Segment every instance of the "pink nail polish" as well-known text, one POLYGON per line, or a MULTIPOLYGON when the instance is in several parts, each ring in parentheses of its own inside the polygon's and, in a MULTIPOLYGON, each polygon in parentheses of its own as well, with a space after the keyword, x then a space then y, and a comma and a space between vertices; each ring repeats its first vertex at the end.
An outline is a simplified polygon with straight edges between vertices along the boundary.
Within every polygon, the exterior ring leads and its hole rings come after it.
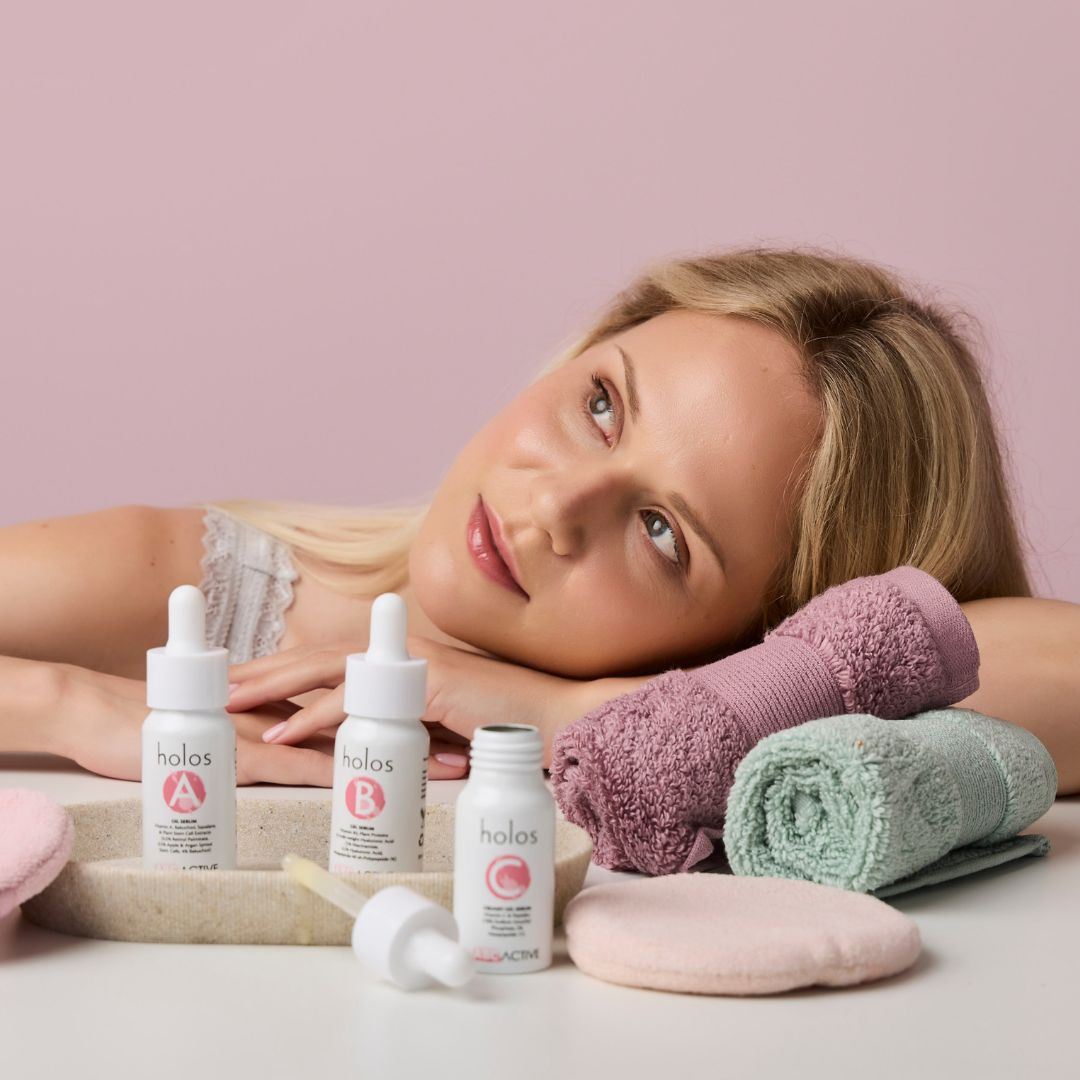
POLYGON ((231 696, 240 684, 236 683, 228 683, 228 692, 230 696, 231 696))
POLYGON ((465 767, 468 763, 468 757, 462 754, 450 753, 436 753, 434 758, 441 763, 450 767, 465 767))
POLYGON ((281 734, 287 725, 287 721, 282 721, 277 725, 269 729, 263 733, 262 738, 264 742, 272 742, 277 736, 281 734))

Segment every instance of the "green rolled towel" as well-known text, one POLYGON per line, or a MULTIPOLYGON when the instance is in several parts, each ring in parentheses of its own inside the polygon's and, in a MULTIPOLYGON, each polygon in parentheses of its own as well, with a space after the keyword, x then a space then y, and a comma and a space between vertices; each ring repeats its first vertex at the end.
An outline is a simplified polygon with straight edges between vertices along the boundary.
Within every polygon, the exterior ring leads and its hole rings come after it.
POLYGON ((723 838, 728 860, 734 874, 802 879, 884 897, 967 874, 1029 854, 1045 855, 1050 842, 1040 834, 1016 835, 1046 812, 1055 801, 1057 770, 1044 744, 1025 728, 970 710, 944 707, 889 721, 861 713, 820 718, 768 736, 757 743, 738 765, 728 800, 723 838))

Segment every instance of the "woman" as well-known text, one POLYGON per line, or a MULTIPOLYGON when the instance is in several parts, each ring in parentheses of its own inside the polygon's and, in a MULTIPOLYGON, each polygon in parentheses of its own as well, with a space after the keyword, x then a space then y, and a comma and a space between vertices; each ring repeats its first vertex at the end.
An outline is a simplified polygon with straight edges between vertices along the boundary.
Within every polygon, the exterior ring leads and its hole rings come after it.
POLYGON ((0 577, 8 602, 0 619, 0 670, 15 704, 0 719, 0 748, 53 750, 107 775, 138 779, 145 649, 164 641, 165 597, 177 583, 200 580, 210 599, 212 637, 232 651, 239 780, 330 785, 332 728, 339 722, 344 656, 365 649, 370 601, 393 589, 407 600, 412 653, 429 658, 429 721, 435 724, 431 778, 464 776, 463 741, 478 723, 515 720, 539 724, 549 745, 557 728, 670 666, 695 666, 752 643, 828 586, 909 563, 937 577, 964 606, 983 654, 981 690, 960 704, 1031 727, 1056 757, 1064 791, 1080 783, 1080 743, 1069 727, 1079 694, 1064 648, 1079 639, 1076 604, 1032 599, 992 415, 972 348, 950 316, 879 266, 815 251, 756 248, 657 263, 615 299, 593 328, 568 348, 462 449, 428 507, 368 511, 245 502, 169 510, 132 507, 0 530, 0 577))

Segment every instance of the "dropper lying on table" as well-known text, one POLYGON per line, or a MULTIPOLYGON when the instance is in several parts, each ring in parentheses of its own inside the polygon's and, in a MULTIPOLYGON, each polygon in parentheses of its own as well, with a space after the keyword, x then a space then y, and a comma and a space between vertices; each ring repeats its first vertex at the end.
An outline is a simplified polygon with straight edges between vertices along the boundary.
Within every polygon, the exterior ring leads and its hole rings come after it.
POLYGON ((315 892, 354 918, 351 940, 353 950, 358 958, 384 978, 407 990, 419 989, 439 982, 454 988, 464 986, 476 973, 469 953, 458 941, 458 928, 453 916, 448 910, 405 886, 387 886, 369 899, 312 861, 289 852, 282 859, 283 870, 296 881, 315 892))

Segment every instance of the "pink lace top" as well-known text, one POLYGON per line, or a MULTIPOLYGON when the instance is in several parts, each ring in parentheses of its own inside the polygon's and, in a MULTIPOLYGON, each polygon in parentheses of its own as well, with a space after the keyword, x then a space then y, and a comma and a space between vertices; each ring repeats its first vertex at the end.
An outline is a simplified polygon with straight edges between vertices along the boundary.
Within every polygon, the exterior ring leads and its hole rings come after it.
POLYGON ((293 599, 292 584, 298 576, 287 545, 257 528, 210 506, 204 516, 203 556, 201 563, 203 578, 201 588, 207 599, 207 644, 228 647, 231 663, 239 663, 276 652, 284 629, 284 616, 293 599))

